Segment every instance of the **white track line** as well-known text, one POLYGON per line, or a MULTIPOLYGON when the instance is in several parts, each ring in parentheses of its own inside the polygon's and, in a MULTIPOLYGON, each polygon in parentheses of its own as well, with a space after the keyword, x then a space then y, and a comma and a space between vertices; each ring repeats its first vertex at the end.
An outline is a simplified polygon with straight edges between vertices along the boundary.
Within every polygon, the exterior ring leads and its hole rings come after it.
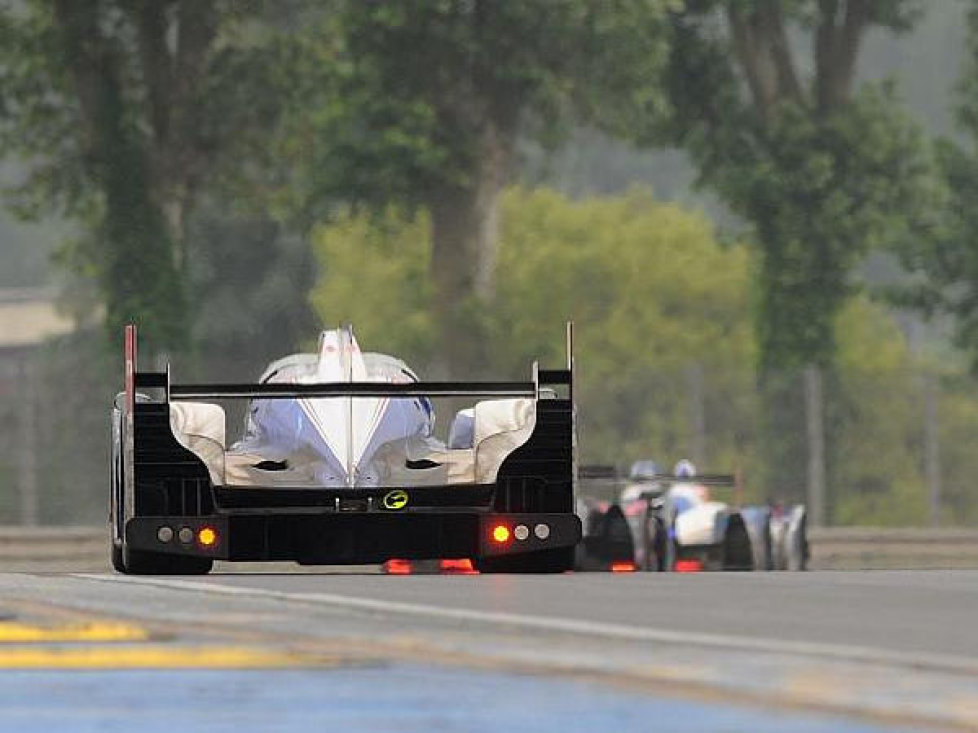
POLYGON ((865 646, 832 644, 760 638, 747 636, 681 631, 558 617, 546 617, 409 603, 327 593, 294 593, 258 588, 220 585, 216 583, 145 577, 86 574, 72 574, 77 578, 102 582, 143 585, 182 591, 233 596, 243 596, 295 603, 335 606, 382 614, 396 614, 456 621, 480 622, 484 624, 623 640, 684 645, 751 652, 803 656, 833 660, 947 671, 978 676, 978 660, 969 657, 941 654, 894 651, 865 646))

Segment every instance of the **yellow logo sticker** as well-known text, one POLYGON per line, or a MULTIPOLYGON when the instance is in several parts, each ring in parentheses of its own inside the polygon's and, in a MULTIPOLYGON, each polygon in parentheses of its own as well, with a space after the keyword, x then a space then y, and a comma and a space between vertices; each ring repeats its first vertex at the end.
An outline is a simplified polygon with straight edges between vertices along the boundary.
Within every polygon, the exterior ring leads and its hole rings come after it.
POLYGON ((388 492, 383 498, 382 503, 385 509, 392 510, 397 510, 405 508, 409 501, 409 496, 407 492, 400 489, 388 492))

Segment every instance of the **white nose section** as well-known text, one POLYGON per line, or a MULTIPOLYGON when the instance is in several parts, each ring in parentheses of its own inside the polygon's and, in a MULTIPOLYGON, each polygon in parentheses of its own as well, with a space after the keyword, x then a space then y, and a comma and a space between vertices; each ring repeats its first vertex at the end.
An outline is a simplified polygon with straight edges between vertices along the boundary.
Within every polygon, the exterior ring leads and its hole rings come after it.
MULTIPOLYGON (((381 400, 376 398, 311 398, 300 400, 301 407, 329 451, 344 469, 347 484, 352 486, 355 482, 357 467, 366 446, 365 430, 382 410, 381 400)), ((324 331, 320 336, 317 368, 313 374, 301 379, 306 382, 331 383, 367 381, 367 373, 359 347, 351 331, 347 329, 324 331)))
MULTIPOLYGON (((382 478, 371 462, 378 451, 385 444, 430 432, 431 417, 420 400, 411 398, 367 397, 345 397, 255 400, 253 422, 261 428, 261 447, 281 461, 295 455, 306 461, 311 454, 318 463, 315 479, 324 486, 376 486, 382 478)), ((298 384, 368 382, 388 383, 414 381, 411 375, 400 367, 395 370, 380 368, 369 369, 351 330, 338 329, 321 333, 318 353, 313 359, 269 375, 269 382, 298 384)))
MULTIPOLYGON (((345 469, 347 486, 376 483, 377 479, 369 469, 368 464, 379 447, 387 443, 421 433, 427 417, 415 399, 392 399, 385 397, 358 397, 351 398, 305 399, 300 401, 303 410, 315 427, 329 451, 345 469)), ((339 329, 322 333, 319 346, 319 361, 315 374, 307 378, 309 382, 390 382, 390 378, 368 372, 361 350, 350 329, 339 329)))

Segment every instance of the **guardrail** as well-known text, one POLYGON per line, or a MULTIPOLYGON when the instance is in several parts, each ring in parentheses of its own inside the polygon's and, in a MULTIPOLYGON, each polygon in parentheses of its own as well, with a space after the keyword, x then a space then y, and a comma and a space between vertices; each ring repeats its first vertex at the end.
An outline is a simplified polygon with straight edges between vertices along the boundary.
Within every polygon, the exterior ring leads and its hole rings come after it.
MULTIPOLYGON (((833 527, 809 529, 813 569, 974 568, 978 568, 978 529, 948 528, 893 528, 833 527)), ((107 530, 96 527, 0 527, 0 571, 102 571, 108 568, 107 530)))
POLYGON ((816 569, 978 568, 978 529, 954 528, 896 528, 830 527, 832 528, 809 528, 809 539, 812 551, 811 568, 816 569))
POLYGON ((0 571, 76 571, 102 571, 109 567, 107 540, 108 534, 106 529, 97 527, 58 526, 28 527, 0 527, 0 571))

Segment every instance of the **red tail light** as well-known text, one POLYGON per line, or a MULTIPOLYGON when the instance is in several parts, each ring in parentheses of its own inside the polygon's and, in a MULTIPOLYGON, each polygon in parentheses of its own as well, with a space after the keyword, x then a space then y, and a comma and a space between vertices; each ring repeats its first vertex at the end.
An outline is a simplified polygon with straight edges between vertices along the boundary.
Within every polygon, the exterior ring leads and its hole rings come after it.
POLYGON ((412 573, 413 571, 410 561, 402 559, 391 559, 384 563, 383 569, 385 573, 397 575, 407 575, 412 573))
POLYGON ((675 564, 675 571, 689 573, 703 571, 703 562, 697 559, 688 559, 686 560, 677 560, 675 564))
POLYGON ((611 573, 624 573, 635 572, 637 568, 634 562, 616 562, 611 565, 611 573))
POLYGON ((440 562, 440 571, 444 574, 477 574, 470 559, 442 559, 440 562))

